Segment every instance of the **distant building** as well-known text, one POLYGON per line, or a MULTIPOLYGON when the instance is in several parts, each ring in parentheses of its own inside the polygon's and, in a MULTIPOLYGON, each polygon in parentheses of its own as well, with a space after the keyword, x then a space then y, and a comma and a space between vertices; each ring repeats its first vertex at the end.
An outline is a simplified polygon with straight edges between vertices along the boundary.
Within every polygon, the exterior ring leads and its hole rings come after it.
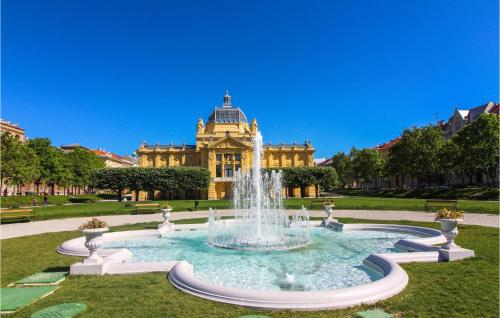
MULTIPOLYGON (((199 119, 196 126, 196 144, 187 145, 183 144, 149 145, 142 142, 137 152, 139 159, 139 166, 144 167, 197 166, 207 168, 211 174, 210 185, 207 193, 196 192, 190 193, 170 193, 162 191, 140 192, 140 199, 199 198, 218 199, 231 198, 233 175, 240 169, 245 170, 251 168, 253 152, 253 139, 258 131, 257 121, 254 119, 249 123, 243 111, 238 107, 232 105, 231 96, 226 92, 223 101, 223 105, 214 109, 205 125, 203 119, 199 119)), ((314 166, 314 148, 309 140, 303 143, 283 144, 263 144, 262 167, 291 167, 314 166)), ((289 187, 283 189, 284 195, 298 197, 316 196, 314 186, 305 187, 289 187)))
POLYGON ((59 147, 63 152, 68 153, 73 151, 77 148, 90 151, 92 149, 79 145, 81 144, 69 144, 67 145, 62 145, 59 147))
POLYGON ((137 166, 137 160, 130 156, 122 156, 106 151, 101 148, 97 149, 90 150, 94 153, 104 161, 106 167, 111 168, 122 168, 133 167, 137 166))
POLYGON ((14 138, 18 139, 22 142, 26 142, 25 129, 21 128, 19 124, 12 123, 3 119, 0 119, 0 133, 4 133, 6 132, 11 134, 14 138))
POLYGON ((455 133, 464 127, 468 124, 474 121, 482 114, 494 114, 498 115, 499 113, 500 104, 493 102, 489 102, 486 104, 469 109, 460 109, 456 108, 454 112, 446 124, 442 124, 444 137, 448 138, 452 137, 455 133))

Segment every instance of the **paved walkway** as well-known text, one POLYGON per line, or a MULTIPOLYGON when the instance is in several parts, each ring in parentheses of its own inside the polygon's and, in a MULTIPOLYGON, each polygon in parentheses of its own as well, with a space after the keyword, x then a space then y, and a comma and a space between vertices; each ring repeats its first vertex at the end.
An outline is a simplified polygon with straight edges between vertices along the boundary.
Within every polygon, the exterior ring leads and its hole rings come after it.
MULTIPOLYGON (((4 224, 0 225, 0 238, 2 239, 54 232, 69 231, 77 229, 78 226, 90 219, 90 217, 78 217, 80 218, 57 219, 53 220, 37 221, 26 223, 4 224)), ((334 217, 350 217, 360 219, 383 220, 401 220, 431 222, 433 221, 433 214, 424 212, 400 211, 361 210, 334 210, 334 217)), ((139 223, 144 222, 158 222, 163 220, 160 212, 155 214, 99 216, 99 219, 105 220, 110 226, 114 226, 139 223)), ((492 227, 499 227, 500 215, 466 213, 464 224, 492 227)), ((172 213, 172 221, 184 219, 199 218, 208 218, 208 211, 199 211, 195 212, 176 212, 172 213)), ((325 217, 324 211, 309 211, 311 217, 325 217)), ((221 216, 232 216, 232 210, 219 210, 221 216)), ((294 213, 290 209, 289 214, 294 213)))

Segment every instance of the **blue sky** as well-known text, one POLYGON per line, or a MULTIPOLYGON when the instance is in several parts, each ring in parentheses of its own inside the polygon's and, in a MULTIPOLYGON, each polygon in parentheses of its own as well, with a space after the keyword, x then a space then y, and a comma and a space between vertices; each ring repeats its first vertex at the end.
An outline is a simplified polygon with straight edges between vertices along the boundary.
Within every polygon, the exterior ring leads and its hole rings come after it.
POLYGON ((200 116, 206 120, 215 105, 221 104, 224 91, 229 88, 234 103, 242 107, 248 118, 257 118, 264 139, 273 143, 311 140, 316 148, 316 157, 323 157, 353 147, 371 147, 397 136, 404 127, 425 124, 449 117, 455 107, 468 108, 499 99, 498 1, 391 0, 283 1, 125 1, 79 0, 49 1, 3 0, 2 5, 2 118, 22 124, 30 137, 50 137, 56 145, 76 143, 91 147, 101 147, 120 154, 132 153, 142 139, 152 143, 194 143, 196 121, 200 116))

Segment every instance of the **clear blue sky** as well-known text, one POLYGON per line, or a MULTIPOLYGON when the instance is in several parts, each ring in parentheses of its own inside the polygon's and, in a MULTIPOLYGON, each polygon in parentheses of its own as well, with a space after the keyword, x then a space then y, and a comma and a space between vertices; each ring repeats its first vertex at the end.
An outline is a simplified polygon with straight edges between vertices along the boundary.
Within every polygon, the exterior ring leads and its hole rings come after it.
POLYGON ((76 143, 91 147, 101 147, 120 154, 132 153, 142 139, 152 143, 194 143, 196 119, 203 117, 205 121, 215 105, 221 104, 224 91, 229 88, 234 104, 241 105, 249 120, 256 117, 265 140, 275 143, 311 140, 317 149, 316 157, 329 156, 339 150, 376 145, 397 136, 404 127, 425 124, 449 117, 456 106, 464 108, 480 105, 499 98, 498 1, 417 0, 245 1, 163 1, 53 0, 49 1, 3 0, 2 8, 2 118, 19 123, 25 128, 29 137, 50 137, 56 145, 76 143))

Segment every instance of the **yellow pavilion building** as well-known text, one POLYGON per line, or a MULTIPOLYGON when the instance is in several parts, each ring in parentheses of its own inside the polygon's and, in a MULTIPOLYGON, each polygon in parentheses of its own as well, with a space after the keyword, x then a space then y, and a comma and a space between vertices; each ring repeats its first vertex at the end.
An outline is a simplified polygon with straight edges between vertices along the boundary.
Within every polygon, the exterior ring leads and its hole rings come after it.
MULTIPOLYGON (((157 167, 194 166, 205 167, 210 171, 211 179, 208 193, 168 193, 158 192, 152 193, 140 192, 140 199, 185 199, 193 198, 226 199, 231 197, 232 182, 235 172, 239 169, 245 170, 251 168, 253 151, 253 140, 258 130, 256 118, 249 124, 243 111, 238 107, 232 105, 231 96, 226 92, 222 106, 214 108, 206 123, 200 118, 196 126, 196 144, 190 145, 159 145, 149 145, 143 142, 137 151, 138 157, 138 163, 140 167, 157 167)), ((300 144, 265 144, 261 167, 291 167, 314 166, 314 149, 310 141, 300 144)), ((283 189, 285 197, 309 197, 315 196, 314 186, 299 188, 289 188, 283 189)))

